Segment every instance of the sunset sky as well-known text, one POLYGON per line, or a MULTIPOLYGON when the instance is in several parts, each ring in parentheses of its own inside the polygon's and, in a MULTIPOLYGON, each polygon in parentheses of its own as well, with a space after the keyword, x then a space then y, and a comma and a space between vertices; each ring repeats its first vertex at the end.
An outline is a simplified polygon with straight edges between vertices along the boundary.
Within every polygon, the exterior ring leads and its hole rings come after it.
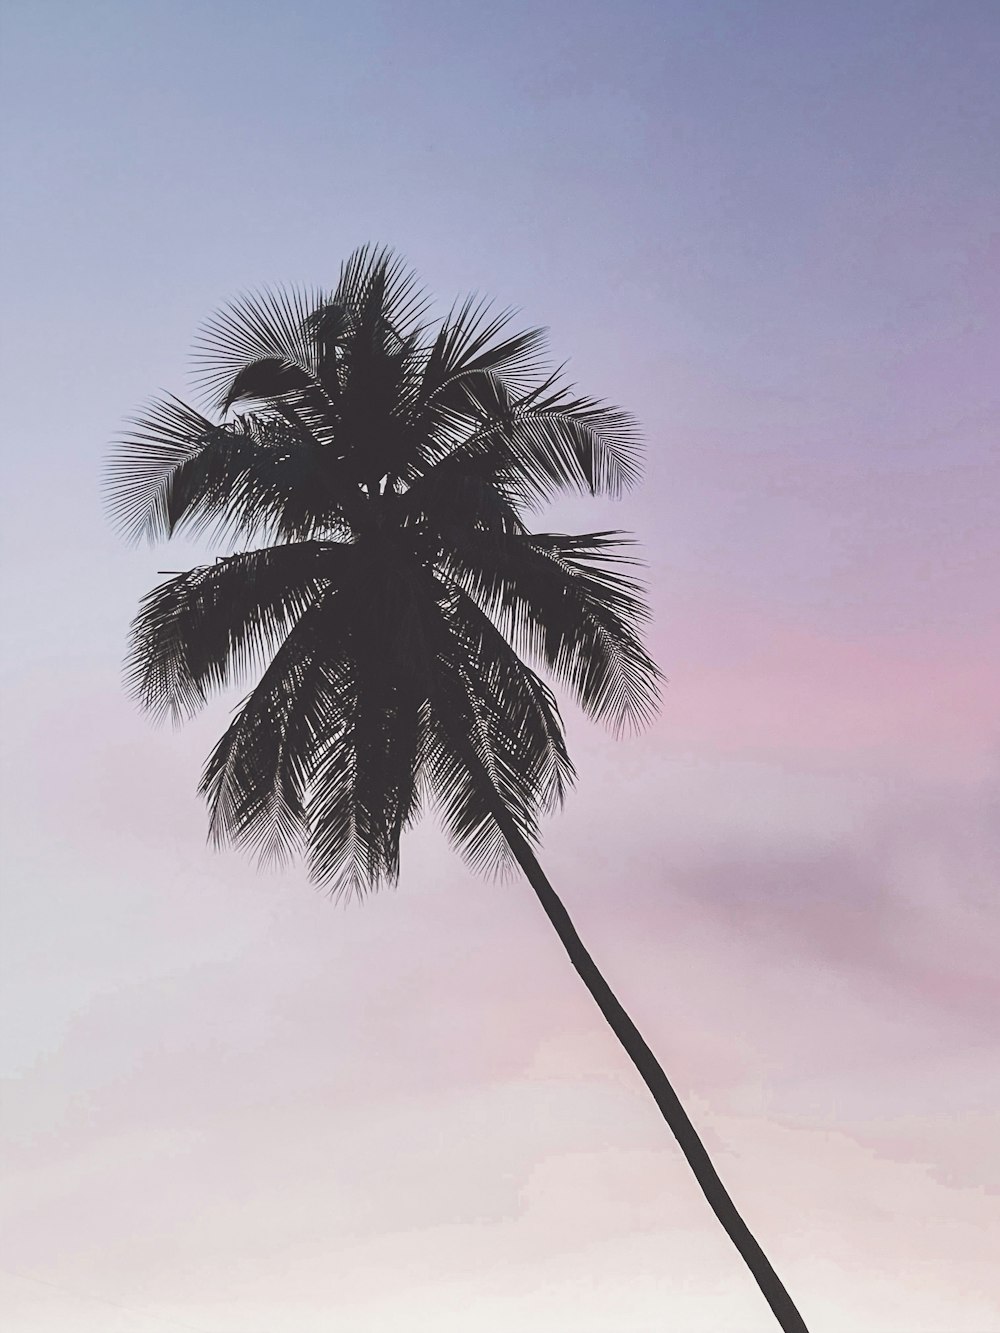
POLYGON ((195 782, 233 698, 182 731, 156 730, 123 695, 120 670, 129 618, 158 573, 203 560, 197 547, 128 550, 101 514, 100 466, 124 419, 157 390, 189 391, 189 349, 202 321, 238 292, 284 281, 334 285, 341 260, 365 240, 396 246, 441 302, 475 289, 550 327, 553 354, 583 389, 632 409, 648 442, 645 484, 621 503, 570 501, 537 518, 546 530, 627 528, 643 541, 655 618, 651 644, 669 682, 660 719, 642 738, 618 741, 565 709, 579 787, 545 831, 541 859, 588 945, 673 1079, 734 1196, 815 1333, 999 1333, 1000 1321, 998 1117, 1000 494, 1000 4, 995 0, 649 0, 463 4, 455 0, 4 0, 0 8, 4 421, 2 918, 4 1183, 0 1323, 28 1333, 770 1333, 775 1321, 705 1203, 659 1114, 569 965, 526 883, 476 879, 428 820, 404 844, 400 887, 359 903, 333 904, 297 868, 265 873, 208 846, 195 782))

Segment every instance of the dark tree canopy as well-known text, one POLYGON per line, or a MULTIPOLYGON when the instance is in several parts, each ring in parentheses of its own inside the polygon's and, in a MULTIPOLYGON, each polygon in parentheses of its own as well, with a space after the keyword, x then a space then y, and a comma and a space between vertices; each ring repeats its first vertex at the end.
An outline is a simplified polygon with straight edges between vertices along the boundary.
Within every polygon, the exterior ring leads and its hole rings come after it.
POLYGON ((647 609, 621 533, 536 534, 526 525, 531 512, 564 490, 618 495, 639 477, 639 433, 630 415, 576 393, 546 368, 544 331, 513 332, 511 317, 471 298, 434 322, 412 275, 390 252, 366 247, 350 257, 334 292, 279 291, 240 299, 210 322, 196 348, 207 415, 170 396, 153 403, 116 449, 107 476, 109 508, 118 527, 132 539, 164 539, 185 529, 247 548, 164 581, 147 596, 133 625, 127 672, 132 692, 151 713, 184 718, 202 706, 212 692, 247 677, 257 681, 208 760, 200 786, 209 803, 212 837, 242 844, 266 856, 303 852, 315 879, 337 890, 366 889, 398 877, 400 834, 428 801, 438 807, 454 842, 478 868, 500 869, 511 852, 491 810, 499 797, 525 839, 536 842, 540 815, 559 803, 573 777, 556 700, 538 672, 569 691, 589 714, 619 729, 644 725, 657 706, 659 674, 640 639, 647 609))

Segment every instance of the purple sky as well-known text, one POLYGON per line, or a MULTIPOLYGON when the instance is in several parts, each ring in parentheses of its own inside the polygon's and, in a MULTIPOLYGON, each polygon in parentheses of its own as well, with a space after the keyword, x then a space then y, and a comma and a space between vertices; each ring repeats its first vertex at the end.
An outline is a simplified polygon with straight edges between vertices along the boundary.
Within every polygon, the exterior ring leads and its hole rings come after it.
POLYGON ((622 504, 565 503, 542 526, 635 529, 649 556, 656 654, 671 681, 660 721, 640 740, 616 742, 568 712, 579 790, 547 830, 542 859, 596 956, 674 1079, 734 1195, 817 1333, 998 1333, 997 1244, 998 697, 1000 232, 1000 9, 995 1, 524 4, 4 0, 2 15, 4 510, 3 914, 5 1199, 0 1304, 17 1333, 329 1333, 766 1333, 774 1322, 698 1192, 670 1135, 569 966, 526 885, 474 879, 428 823, 407 842, 399 890, 341 908, 311 890, 300 870, 264 874, 207 848, 194 783, 227 704, 181 733, 152 730, 121 694, 119 668, 128 620, 158 571, 200 559, 194 548, 127 551, 103 523, 99 464, 122 419, 159 388, 184 390, 190 342, 202 320, 239 290, 285 280, 331 284, 346 253, 368 239, 400 248, 444 303, 474 287, 551 326, 553 350, 584 388, 636 411, 649 439, 647 484, 622 504))

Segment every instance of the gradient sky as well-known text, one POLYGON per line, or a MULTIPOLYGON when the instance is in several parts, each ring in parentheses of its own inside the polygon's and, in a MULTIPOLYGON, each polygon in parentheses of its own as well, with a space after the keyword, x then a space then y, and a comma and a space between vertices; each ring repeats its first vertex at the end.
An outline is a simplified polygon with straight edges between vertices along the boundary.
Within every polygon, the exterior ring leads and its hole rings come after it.
POLYGON ((293 870, 263 874, 207 847, 194 784, 226 705, 182 732, 154 731, 122 696, 119 671, 127 622, 158 571, 196 561, 193 549, 128 551, 104 525, 99 499, 100 460, 124 418, 160 387, 184 391, 191 340, 202 320, 239 290, 285 280, 331 284, 346 253, 368 239, 396 245, 445 303, 472 287, 523 309, 582 386, 636 411, 649 441, 645 488, 620 504, 567 502, 544 526, 635 529, 649 553, 655 652, 671 681, 660 721, 640 740, 617 742, 568 713, 579 789, 547 830, 542 858, 585 938, 680 1089, 734 1195, 817 1333, 998 1333, 998 1099, 998 481, 1000 302, 1000 6, 995 2, 524 3, 3 0, 2 13, 4 529, 3 909, 5 1201, 0 1303, 16 1333, 398 1333, 766 1333, 772 1317, 705 1205, 660 1117, 566 961, 526 885, 475 880, 428 823, 406 843, 401 887, 358 905, 334 906, 293 870))

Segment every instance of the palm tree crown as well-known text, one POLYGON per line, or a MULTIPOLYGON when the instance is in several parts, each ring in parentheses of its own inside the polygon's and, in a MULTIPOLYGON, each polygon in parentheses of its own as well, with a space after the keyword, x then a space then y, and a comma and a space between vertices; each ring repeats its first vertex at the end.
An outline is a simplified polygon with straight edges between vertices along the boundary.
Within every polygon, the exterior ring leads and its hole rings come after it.
POLYGON ((165 538, 182 529, 232 539, 248 549, 169 579, 147 595, 133 624, 127 674, 132 691, 150 712, 183 718, 202 706, 211 692, 251 673, 260 677, 207 761, 202 780, 213 838, 242 844, 265 856, 304 852, 313 878, 337 890, 363 890, 398 877, 400 836, 427 800, 438 804, 453 842, 480 868, 500 869, 511 854, 496 801, 528 844, 537 840, 539 815, 560 802, 573 776, 556 701, 534 667, 567 688, 589 714, 619 729, 643 725, 657 706, 659 673, 640 640, 646 606, 621 534, 536 534, 526 526, 529 512, 566 489, 617 495, 639 476, 638 431, 630 415, 574 392, 543 367, 544 331, 511 332, 511 317, 470 298, 434 325, 413 277, 389 251, 363 248, 344 265, 335 292, 277 292, 240 299, 206 327, 197 348, 209 416, 172 397, 154 402, 114 453, 107 477, 110 513, 131 538, 165 538))

